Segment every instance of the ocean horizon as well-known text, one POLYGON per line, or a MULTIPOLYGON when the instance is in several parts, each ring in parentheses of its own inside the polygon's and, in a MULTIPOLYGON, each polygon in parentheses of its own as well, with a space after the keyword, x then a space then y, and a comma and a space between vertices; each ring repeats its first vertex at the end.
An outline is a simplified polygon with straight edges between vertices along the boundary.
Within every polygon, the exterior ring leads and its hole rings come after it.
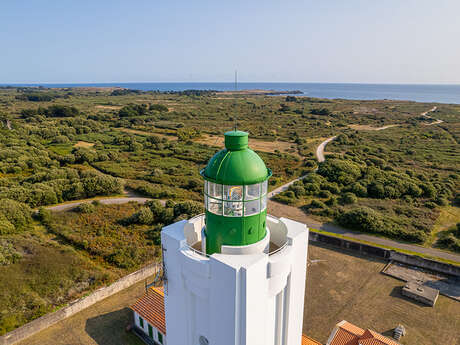
MULTIPOLYGON (((249 89, 256 89, 280 91, 299 91, 303 93, 295 96, 303 96, 319 98, 336 99, 363 100, 402 100, 422 102, 431 102, 460 104, 460 84, 382 84, 360 83, 321 83, 259 82, 240 82, 236 85, 238 90, 249 89)), ((182 91, 190 89, 206 90, 229 91, 235 90, 235 82, 131 82, 125 83, 113 82, 109 83, 0 83, 0 86, 27 87, 67 88, 78 87, 117 87, 148 91, 182 91)))

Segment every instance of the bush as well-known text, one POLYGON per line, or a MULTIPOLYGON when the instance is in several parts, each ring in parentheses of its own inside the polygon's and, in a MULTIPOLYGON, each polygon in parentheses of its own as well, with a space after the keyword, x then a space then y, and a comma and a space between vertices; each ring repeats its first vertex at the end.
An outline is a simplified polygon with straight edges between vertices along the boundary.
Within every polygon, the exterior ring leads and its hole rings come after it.
POLYGON ((168 112, 169 109, 164 105, 160 104, 152 104, 149 106, 149 110, 151 110, 161 112, 168 112))
POLYGON ((422 243, 426 240, 427 235, 424 231, 416 230, 404 230, 408 227, 397 224, 391 219, 382 215, 374 210, 367 207, 359 207, 341 214, 336 219, 339 224, 346 227, 360 231, 381 234, 390 237, 418 243, 422 243))
POLYGON ((1 240, 0 243, 0 266, 4 266, 18 262, 22 257, 20 253, 16 251, 11 242, 3 240, 1 240))
POLYGON ((31 209, 27 205, 13 200, 7 199, 0 199, 0 222, 4 225, 0 229, 0 233, 3 234, 11 233, 11 231, 19 231, 24 229, 25 227, 29 225, 32 220, 32 214, 31 209), (14 230, 11 227, 8 223, 13 224, 14 230))
POLYGON ((357 202, 358 200, 358 199, 355 194, 351 193, 352 192, 349 192, 345 193, 341 196, 340 201, 343 204, 353 204, 357 202))
POLYGON ((52 215, 51 216, 51 211, 43 207, 40 207, 36 215, 36 218, 42 223, 46 225, 49 225, 51 221, 52 215))
POLYGON ((76 212, 84 214, 89 214, 94 212, 95 211, 95 207, 93 204, 89 203, 81 203, 81 204, 75 207, 74 210, 76 212))
POLYGON ((340 183, 345 185, 353 183, 357 179, 361 176, 361 168, 356 164, 350 161, 335 159, 329 159, 319 165, 318 174, 319 174, 325 177, 331 182, 335 182, 340 183))
POLYGON ((154 222, 155 218, 150 208, 146 207, 142 207, 134 216, 135 222, 138 224, 151 224, 154 222))

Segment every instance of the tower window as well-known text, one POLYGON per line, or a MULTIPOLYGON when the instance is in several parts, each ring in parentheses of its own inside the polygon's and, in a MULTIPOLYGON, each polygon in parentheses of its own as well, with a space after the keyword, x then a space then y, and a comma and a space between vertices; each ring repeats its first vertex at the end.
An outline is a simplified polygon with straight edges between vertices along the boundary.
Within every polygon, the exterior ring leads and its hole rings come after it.
POLYGON ((209 212, 213 213, 217 215, 222 215, 222 202, 221 200, 217 200, 212 198, 208 198, 208 208, 209 212))
POLYGON ((245 216, 248 216, 260 213, 260 204, 259 200, 255 200, 251 201, 245 202, 245 207, 244 212, 245 216))
POLYGON ((252 200, 260 198, 260 192, 261 184, 257 183, 259 184, 246 185, 245 188, 245 200, 252 200))
POLYGON ((226 200, 238 201, 242 201, 243 197, 243 186, 234 186, 224 185, 224 195, 226 200))
POLYGON ((218 199, 222 199, 222 186, 223 185, 210 182, 207 183, 208 187, 208 196, 218 199))
POLYGON ((225 202, 224 205, 224 216, 233 217, 241 217, 243 214, 243 203, 241 202, 225 202))

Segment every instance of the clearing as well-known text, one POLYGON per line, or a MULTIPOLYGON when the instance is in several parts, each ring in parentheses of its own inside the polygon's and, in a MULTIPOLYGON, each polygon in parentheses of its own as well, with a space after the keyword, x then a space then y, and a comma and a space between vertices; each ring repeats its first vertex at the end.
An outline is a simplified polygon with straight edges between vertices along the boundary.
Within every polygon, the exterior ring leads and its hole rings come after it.
POLYGON ((87 148, 92 147, 96 144, 92 143, 83 141, 78 141, 75 145, 74 143, 74 147, 80 147, 87 148))

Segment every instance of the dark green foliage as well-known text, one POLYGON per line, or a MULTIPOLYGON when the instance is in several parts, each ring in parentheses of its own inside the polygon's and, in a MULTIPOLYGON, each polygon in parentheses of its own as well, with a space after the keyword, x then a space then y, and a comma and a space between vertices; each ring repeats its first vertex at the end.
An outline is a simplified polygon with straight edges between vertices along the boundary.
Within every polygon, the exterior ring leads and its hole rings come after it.
POLYGON ((318 174, 322 175, 332 182, 336 182, 342 184, 350 184, 357 180, 361 175, 361 168, 356 164, 350 161, 334 159, 329 159, 324 162, 320 164, 318 170, 318 174))
POLYGON ((118 115, 121 117, 128 117, 141 116, 146 114, 148 110, 148 106, 145 104, 130 104, 126 106, 125 106, 118 111, 118 115))
POLYGON ((95 210, 96 209, 94 205, 90 203, 85 203, 82 203, 74 208, 73 211, 80 213, 87 214, 93 213, 95 210))
POLYGON ((397 224, 394 220, 384 216, 378 212, 367 207, 359 207, 346 212, 345 212, 338 216, 336 220, 340 225, 360 231, 365 232, 380 234, 391 238, 395 238, 420 243, 424 242, 427 236, 426 232, 422 231, 408 230, 402 225, 397 224))
POLYGON ((351 192, 347 192, 343 194, 340 199, 340 203, 345 204, 353 204, 357 202, 358 200, 358 199, 355 194, 354 194, 351 192))
POLYGON ((43 207, 40 207, 37 212, 35 218, 43 224, 45 225, 49 225, 51 221, 52 217, 51 211, 43 207))
POLYGON ((2 224, 2 227, 0 227, 0 234, 6 234, 23 230, 29 225, 32 220, 32 214, 30 208, 26 205, 17 201, 8 199, 0 199, 0 224, 2 224))
POLYGON ((136 94, 140 94, 144 93, 140 90, 130 89, 123 89, 119 88, 121 89, 116 89, 111 92, 110 95, 111 96, 121 96, 133 94, 138 95, 136 94))
POLYGON ((314 108, 312 109, 311 109, 310 113, 316 115, 323 115, 328 116, 332 114, 330 110, 326 108, 314 108))
POLYGON ((150 104, 149 109, 149 110, 153 111, 164 112, 168 112, 168 108, 164 105, 160 104, 150 104))
POLYGON ((40 115, 47 117, 75 117, 79 115, 79 111, 76 107, 72 106, 60 105, 52 105, 47 108, 40 107, 37 109, 23 109, 21 112, 22 117, 25 118, 34 117, 40 115))

